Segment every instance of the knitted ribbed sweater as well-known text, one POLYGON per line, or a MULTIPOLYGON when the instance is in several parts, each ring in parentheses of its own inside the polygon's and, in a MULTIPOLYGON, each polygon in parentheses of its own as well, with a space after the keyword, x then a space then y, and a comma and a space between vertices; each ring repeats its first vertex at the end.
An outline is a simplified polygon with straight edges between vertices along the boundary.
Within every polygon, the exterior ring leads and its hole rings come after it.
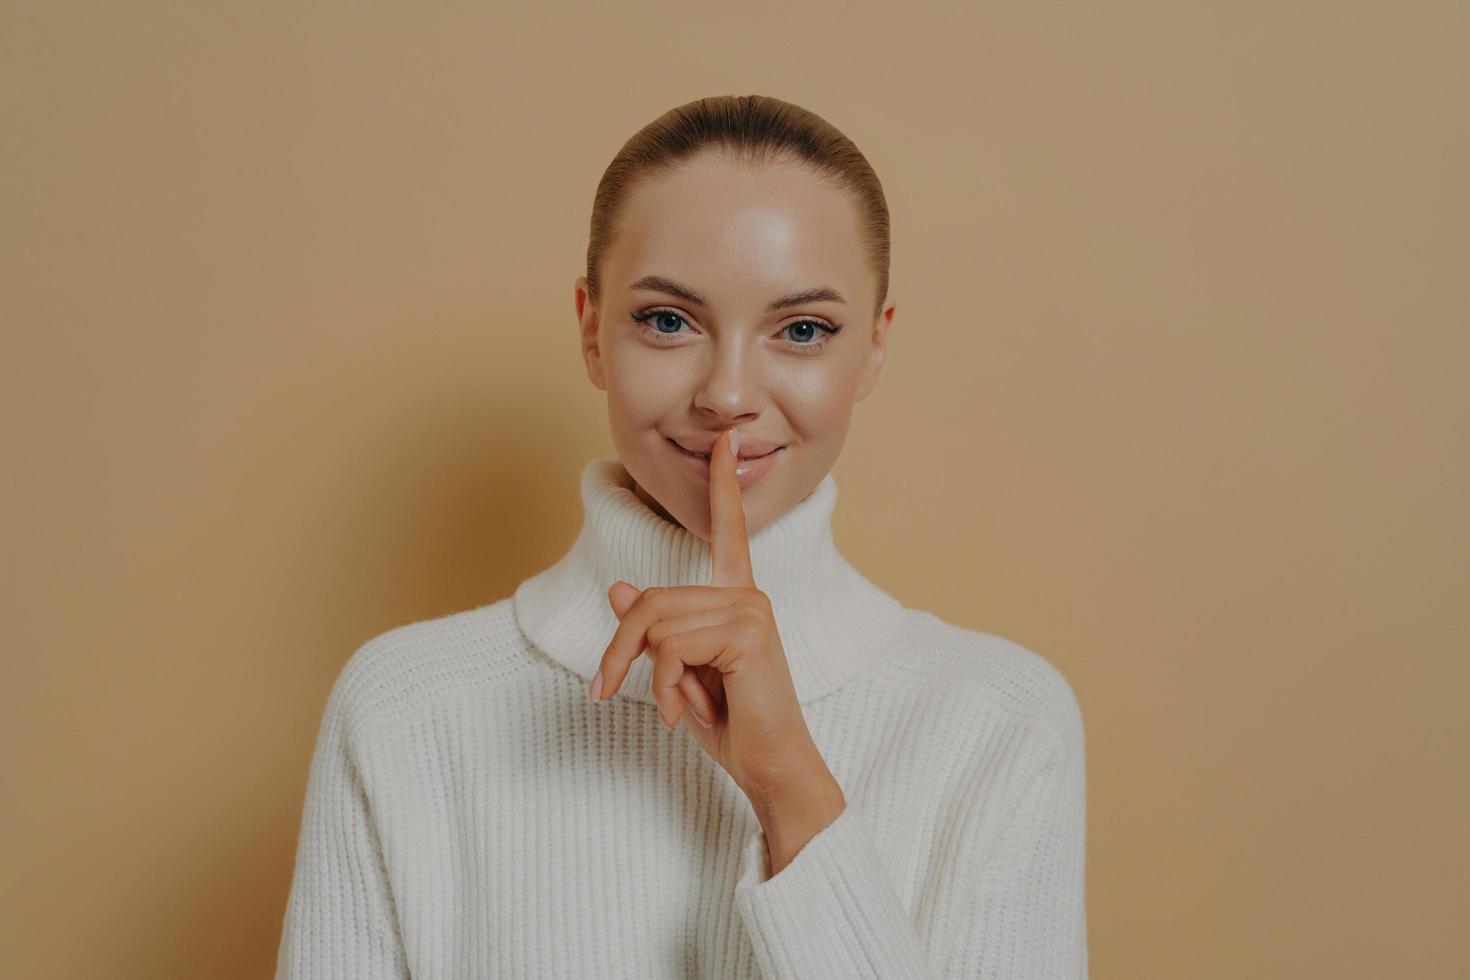
POLYGON ((583 527, 565 556, 496 603, 391 629, 367 641, 347 660, 327 700, 313 755, 278 959, 277 980, 337 980, 572 977, 579 978, 1084 978, 1088 974, 1084 896, 1085 768, 1082 714, 1069 683, 1047 660, 1010 640, 947 623, 927 611, 905 607, 855 570, 836 549, 830 522, 838 491, 833 476, 749 539, 755 584, 769 596, 807 726, 846 799, 845 809, 772 878, 764 837, 746 796, 681 725, 666 729, 649 690, 649 659, 640 656, 614 698, 592 703, 587 687, 618 624, 606 591, 617 578, 639 586, 709 583, 709 544, 648 508, 618 459, 587 463, 581 479, 583 527))

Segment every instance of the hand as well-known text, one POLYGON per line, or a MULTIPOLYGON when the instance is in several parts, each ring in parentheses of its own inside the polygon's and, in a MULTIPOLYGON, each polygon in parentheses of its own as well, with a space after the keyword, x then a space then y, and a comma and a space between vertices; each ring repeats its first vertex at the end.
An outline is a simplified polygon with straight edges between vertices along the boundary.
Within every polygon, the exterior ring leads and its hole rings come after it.
POLYGON ((831 778, 806 726, 768 598, 754 583, 735 456, 731 449, 733 430, 727 430, 711 447, 710 471, 712 578, 710 584, 639 589, 619 580, 609 589, 609 600, 621 622, 601 660, 602 701, 616 694, 634 659, 647 649, 653 662, 652 692, 665 725, 677 726, 686 706, 709 721, 709 728, 696 719, 686 720, 686 728, 757 806, 774 805, 799 789, 831 778))

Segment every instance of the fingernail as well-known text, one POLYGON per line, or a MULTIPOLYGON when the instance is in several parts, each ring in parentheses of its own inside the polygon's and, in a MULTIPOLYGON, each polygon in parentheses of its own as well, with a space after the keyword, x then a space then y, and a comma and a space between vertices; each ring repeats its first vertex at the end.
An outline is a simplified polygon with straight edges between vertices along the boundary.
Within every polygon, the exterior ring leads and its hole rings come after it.
POLYGON ((603 676, 599 668, 596 673, 592 682, 589 694, 589 699, 595 701, 599 700, 603 686, 603 676))
POLYGON ((712 723, 704 717, 704 716, 700 711, 695 710, 691 707, 691 711, 698 722, 707 729, 712 727, 712 723))
POLYGON ((739 438, 739 433, 737 429, 731 429, 729 443, 732 456, 738 456, 739 438))

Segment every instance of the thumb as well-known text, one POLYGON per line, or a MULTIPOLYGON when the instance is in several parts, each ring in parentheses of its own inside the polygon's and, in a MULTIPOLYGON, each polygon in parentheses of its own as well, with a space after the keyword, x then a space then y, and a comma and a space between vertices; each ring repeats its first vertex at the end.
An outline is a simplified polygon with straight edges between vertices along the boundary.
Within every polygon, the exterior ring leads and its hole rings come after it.
MULTIPOLYGON (((694 669, 686 666, 678 686, 686 702, 697 707, 708 719, 718 717, 718 706, 709 689, 694 669)), ((608 589, 608 598, 617 617, 620 621, 644 591, 619 579, 608 589)), ((709 741, 709 732, 696 722, 686 710, 683 716, 689 720, 689 728, 707 749, 711 749, 715 743, 709 741)), ((718 672, 711 670, 716 678, 715 682, 722 691, 723 686, 720 682, 718 672)))

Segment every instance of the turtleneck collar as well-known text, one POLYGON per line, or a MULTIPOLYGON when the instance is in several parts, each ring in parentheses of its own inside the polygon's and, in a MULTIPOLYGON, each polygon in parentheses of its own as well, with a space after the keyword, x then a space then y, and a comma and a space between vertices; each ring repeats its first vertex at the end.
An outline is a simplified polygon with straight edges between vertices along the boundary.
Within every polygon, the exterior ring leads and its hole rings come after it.
MULTIPOLYGON (((621 579, 637 587, 708 584, 712 567, 709 543, 656 513, 634 493, 634 480, 617 457, 589 461, 581 474, 582 528, 568 552, 552 566, 520 583, 513 596, 513 610, 522 632, 540 650, 589 684, 619 623, 606 594, 614 581, 621 579)), ((903 606, 851 566, 836 548, 830 524, 838 490, 830 472, 810 494, 748 539, 755 585, 768 595, 799 700, 803 704, 829 693, 887 652, 900 624, 903 606)), ((639 655, 616 695, 652 703, 650 658, 639 655)))

